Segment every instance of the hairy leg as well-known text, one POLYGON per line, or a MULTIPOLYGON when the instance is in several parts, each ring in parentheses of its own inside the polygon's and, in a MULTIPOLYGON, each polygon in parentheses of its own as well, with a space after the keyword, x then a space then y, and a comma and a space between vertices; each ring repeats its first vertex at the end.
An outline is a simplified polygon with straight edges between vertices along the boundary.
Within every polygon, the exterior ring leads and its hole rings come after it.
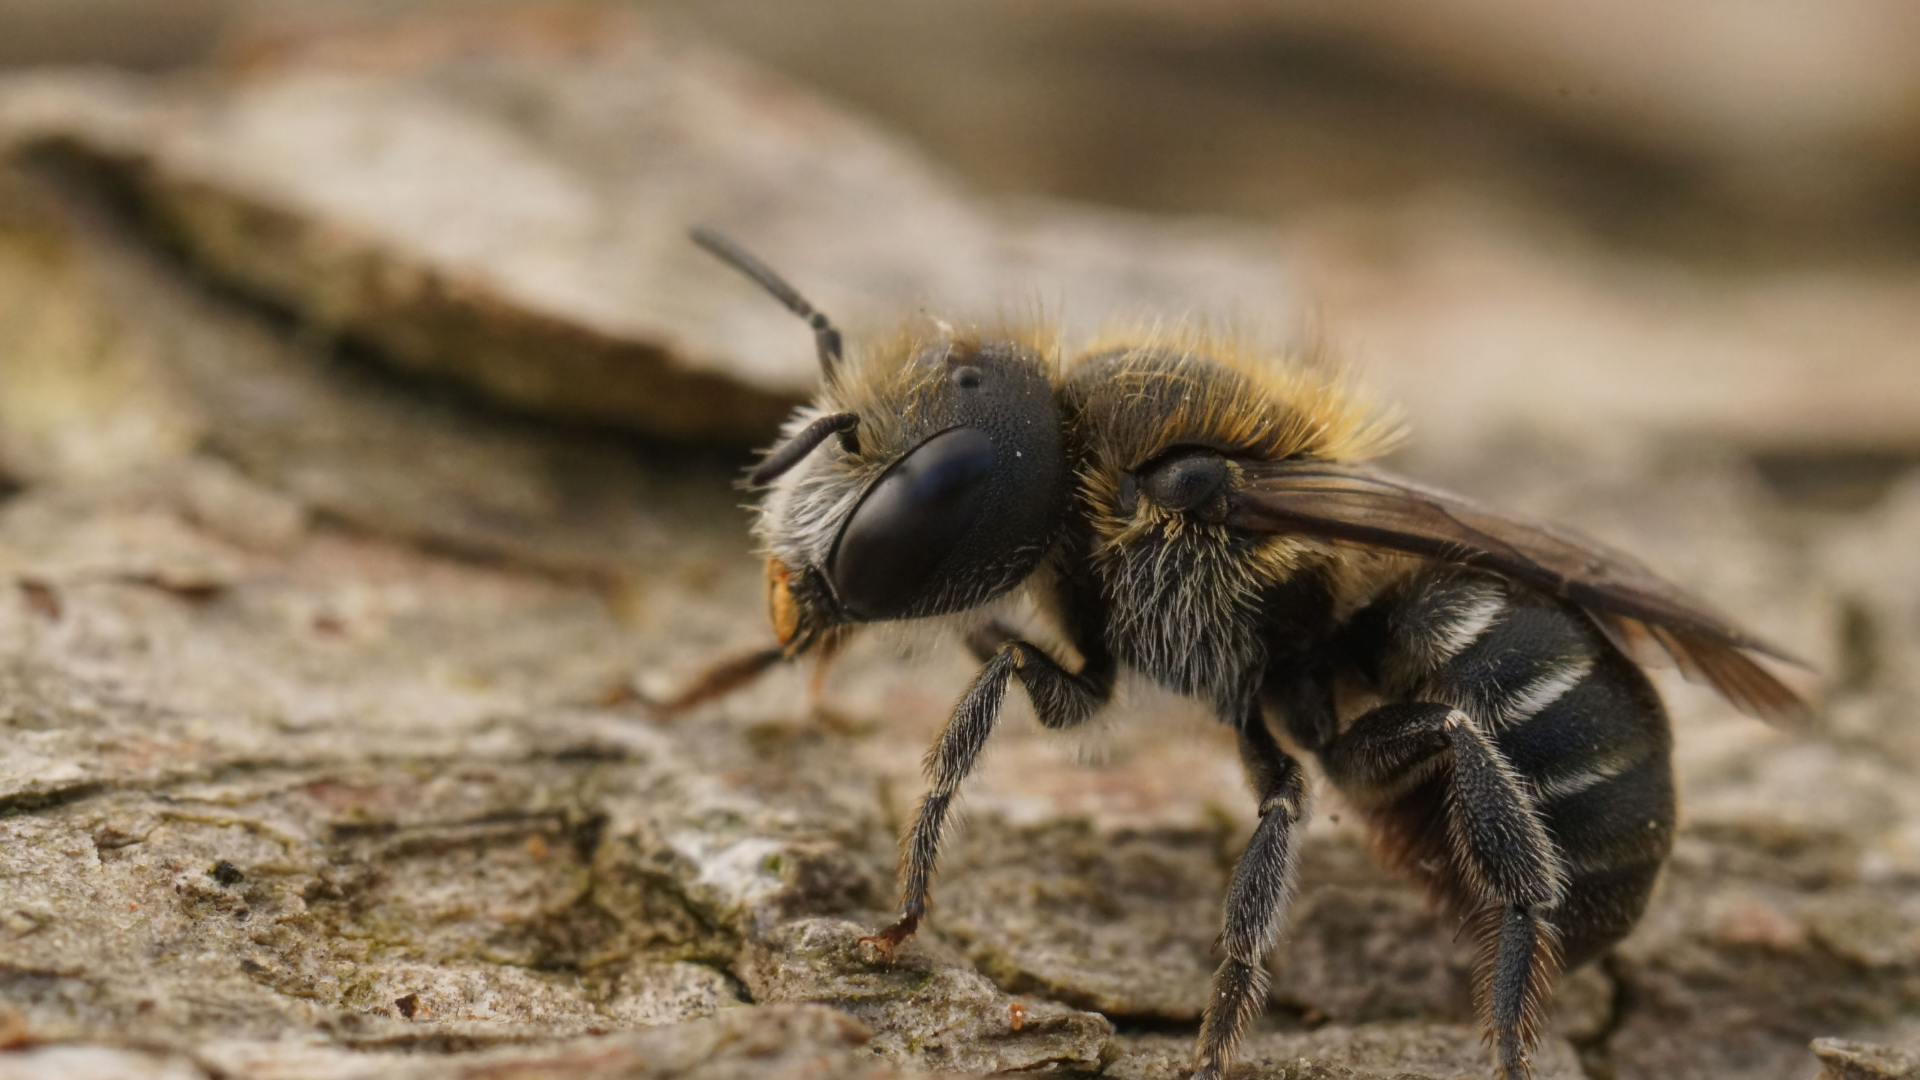
POLYGON ((894 924, 866 940, 886 959, 916 932, 925 910, 946 816, 961 783, 974 768, 998 718, 1009 679, 1018 675, 1043 726, 1060 730, 1086 722, 1111 696, 1112 678, 1069 673, 1035 645, 1017 639, 1000 641, 959 703, 942 734, 927 756, 925 768, 932 784, 904 841, 900 874, 902 895, 900 917, 894 924))
POLYGON ((1249 706, 1237 722, 1241 758, 1259 800, 1259 822, 1237 865, 1227 894, 1221 945, 1226 955, 1213 980, 1196 1050, 1199 1067, 1195 1080, 1216 1080, 1230 1062, 1249 1022, 1265 1007, 1267 996, 1266 959, 1282 931, 1293 890, 1296 831, 1306 812, 1306 787, 1302 767, 1277 744, 1257 706, 1249 706))
POLYGON ((1402 702, 1381 705, 1358 717, 1320 756, 1330 781, 1365 806, 1385 802, 1447 763, 1448 743, 1443 726, 1454 709, 1441 703, 1402 702))
POLYGON ((1531 1075, 1528 1054, 1537 1040, 1545 1002, 1558 962, 1553 928, 1546 917, 1565 897, 1565 872, 1528 791, 1496 745, 1469 716, 1444 704, 1416 703, 1386 704, 1360 717, 1322 756, 1331 780, 1363 803, 1382 803, 1441 769, 1447 770, 1448 853, 1456 874, 1475 894, 1462 900, 1477 908, 1472 927, 1485 946, 1476 977, 1477 1004, 1505 1078, 1517 1080, 1531 1075))
POLYGON ((1528 1054, 1537 1041, 1544 1008, 1558 962, 1553 929, 1544 916, 1564 899, 1565 872, 1527 791, 1493 742, 1465 715, 1455 711, 1443 725, 1453 753, 1454 772, 1449 801, 1450 824, 1458 859, 1489 896, 1487 920, 1497 923, 1481 936, 1490 945, 1479 967, 1477 998, 1507 1080, 1520 1080, 1531 1075, 1528 1054))

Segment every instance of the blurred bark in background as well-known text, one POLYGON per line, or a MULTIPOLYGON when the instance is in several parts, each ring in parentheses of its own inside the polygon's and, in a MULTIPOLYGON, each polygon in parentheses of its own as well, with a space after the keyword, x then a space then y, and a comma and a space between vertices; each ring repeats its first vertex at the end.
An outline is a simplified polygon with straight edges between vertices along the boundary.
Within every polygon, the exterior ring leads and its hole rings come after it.
MULTIPOLYGON (((1820 664, 1831 682, 1829 730, 1794 742, 1669 679, 1686 816, 1674 863, 1641 929, 1562 989, 1543 1078, 1909 1076, 1920 1027, 1920 475, 1920 20, 1905 3, 1613 5, 1082 2, 533 4, 261 0, 0 0, 0 708, 0 1076, 839 1076, 1025 1070, 1164 1078, 1182 1069, 1203 996, 1224 874, 1253 820, 1229 744, 1189 706, 1140 689, 1087 756, 1009 723, 973 791, 930 929, 893 969, 863 963, 853 941, 887 915, 894 832, 918 790, 917 760, 968 675, 957 649, 908 660, 863 641, 833 674, 830 717, 810 713, 793 672, 673 727, 645 721, 631 701, 767 634, 734 478, 815 373, 803 327, 681 238, 699 220, 735 231, 864 342, 905 317, 996 318, 1040 308, 1076 336, 1117 317, 1223 318, 1276 342, 1325 330, 1414 421, 1400 467, 1630 548, 1820 664)), ((1327 798, 1308 838, 1301 899, 1248 1067, 1257 1076, 1484 1076, 1457 943, 1408 886, 1373 869, 1353 819, 1327 798)))
MULTIPOLYGON (((966 176, 993 189, 1042 192, 1146 207, 1272 215, 1312 206, 1399 197, 1439 183, 1490 186, 1509 196, 1565 203, 1653 240, 1670 229, 1691 240, 1713 225, 1789 226, 1798 239, 1912 243, 1920 176, 1920 18, 1901 0, 1842 0, 1827 4, 1713 2, 1676 6, 1642 1, 1591 9, 1483 0, 1430 5, 1139 0, 1053 3, 838 0, 791 6, 744 0, 654 0, 616 6, 674 12, 738 49, 802 78, 909 132, 966 176)), ((289 0, 8 0, 0 6, 0 65, 103 63, 151 70, 197 65, 247 37, 390 20, 428 9, 478 11, 506 6, 461 0, 340 0, 320 7, 289 0)))

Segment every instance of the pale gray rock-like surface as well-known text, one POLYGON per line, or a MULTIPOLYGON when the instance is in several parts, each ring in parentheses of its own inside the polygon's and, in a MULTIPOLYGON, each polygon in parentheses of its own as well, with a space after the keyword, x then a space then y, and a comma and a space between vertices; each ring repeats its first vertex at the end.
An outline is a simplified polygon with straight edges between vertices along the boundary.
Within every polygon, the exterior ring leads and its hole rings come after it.
MULTIPOLYGON (((667 452, 492 409, 256 309, 152 250, 70 175, 0 176, 0 1074, 205 1077, 819 1075, 1026 1071, 1163 1078, 1183 1068, 1209 973, 1220 891, 1253 817, 1229 741, 1192 706, 1134 686, 1103 730, 1070 742, 1035 733, 1017 699, 969 793, 927 931, 893 966, 868 963, 856 940, 888 919, 895 835, 919 794, 918 761, 969 674, 959 649, 930 647, 906 658, 864 639, 833 669, 819 716, 792 671, 674 724, 652 723, 630 701, 768 636, 731 458, 667 452)), ((1920 737, 1914 724, 1920 639, 1920 481, 1893 462, 1835 502, 1818 454, 1756 467, 1738 443, 1597 434, 1594 424, 1442 426, 1399 466, 1514 509, 1562 520, 1637 552, 1833 674, 1827 731, 1802 739, 1771 731, 1669 677, 1686 821, 1672 866, 1642 926, 1597 967, 1568 977, 1540 1061, 1541 1076, 1782 1078, 1889 1060, 1920 1020, 1920 737)), ((1452 928, 1370 861, 1353 815, 1322 796, 1304 842, 1296 918, 1276 958, 1272 1006, 1249 1040, 1244 1077, 1486 1076, 1452 928)))
POLYGON ((88 1047, 51 1047, 23 1052, 0 1064, 0 1075, 26 1080, 43 1077, 64 1080, 201 1080, 211 1077, 242 1076, 289 1080, 481 1080, 506 1076, 560 1076, 610 1080, 615 1078, 680 1077, 721 1080, 737 1077, 874 1080, 902 1075, 861 1052, 871 1033, 843 1015, 820 1007, 743 1007, 681 1025, 541 1045, 436 1054, 405 1052, 347 1052, 310 1040, 212 1043, 194 1057, 88 1047))
MULTIPOLYGON (((1310 1033, 1259 1036, 1249 1039, 1244 1058, 1262 1074, 1286 1080, 1397 1080, 1409 1076, 1431 1077, 1435 1080, 1468 1080, 1486 1075, 1485 1051, 1476 1029, 1417 1023, 1384 1023, 1360 1029, 1332 1025, 1310 1033)), ((1132 1053, 1109 1068, 1105 1074, 1119 1080, 1174 1080, 1188 1075, 1190 1048, 1183 1041, 1159 1035, 1136 1039, 1129 1048, 1132 1053)), ((1535 1076, 1542 1080, 1575 1080, 1583 1074, 1566 1044, 1549 1041, 1534 1058, 1535 1076)))
POLYGON ((1920 1076, 1920 1043, 1908 1043, 1904 1045, 1872 1045, 1833 1039, 1821 1039, 1814 1042, 1813 1047, 1823 1066, 1818 1080, 1910 1080, 1920 1076))

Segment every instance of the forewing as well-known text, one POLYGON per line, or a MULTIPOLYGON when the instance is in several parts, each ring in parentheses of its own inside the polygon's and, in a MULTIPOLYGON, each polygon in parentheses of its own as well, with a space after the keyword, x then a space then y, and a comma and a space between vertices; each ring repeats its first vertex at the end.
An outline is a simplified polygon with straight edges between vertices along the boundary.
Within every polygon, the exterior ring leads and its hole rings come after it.
POLYGON ((1747 634, 1631 557, 1566 530, 1501 515, 1458 496, 1362 466, 1300 461, 1241 463, 1242 476, 1229 495, 1228 525, 1250 531, 1318 537, 1338 543, 1413 554, 1441 562, 1479 568, 1568 601, 1588 611, 1605 632, 1630 655, 1644 662, 1651 644, 1672 658, 1689 677, 1709 683, 1741 711, 1782 726, 1806 726, 1813 718, 1807 701, 1766 666, 1772 661, 1797 666, 1799 662, 1776 647, 1747 634))

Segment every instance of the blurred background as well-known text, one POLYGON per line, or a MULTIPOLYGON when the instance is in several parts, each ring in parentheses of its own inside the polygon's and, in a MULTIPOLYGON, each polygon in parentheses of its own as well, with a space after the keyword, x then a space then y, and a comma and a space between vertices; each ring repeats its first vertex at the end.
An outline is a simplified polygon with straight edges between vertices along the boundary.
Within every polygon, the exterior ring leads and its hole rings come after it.
MULTIPOLYGON (((190 1076, 344 1075, 413 1038, 441 1053, 686 1021, 741 1004, 830 1003, 895 1067, 1174 1075, 1198 1016, 1224 872, 1251 819, 1230 749, 1191 707, 1137 688, 1108 733, 1065 749, 1012 723, 976 782, 919 989, 879 986, 840 948, 887 909, 893 832, 920 783, 916 762, 969 673, 957 651, 854 647, 816 711, 791 671, 676 728, 650 723, 635 702, 767 636, 737 477, 817 375, 804 326, 684 240, 692 223, 717 225, 775 265, 860 343, 926 314, 961 321, 1041 311, 1075 337, 1116 321, 1217 321, 1276 344, 1324 339, 1411 422, 1394 467, 1618 543, 1814 662, 1827 683, 1827 731, 1796 742, 1668 676, 1686 826, 1672 871, 1640 932, 1567 985, 1541 1072, 1555 1078, 1897 1076, 1920 1023, 1920 305, 1920 8, 1904 0, 1617 2, 1250 0, 603 0, 0 0, 0 568, 18 603, 0 605, 0 809, 28 841, 0 848, 30 929, 0 939, 0 962, 91 982, 0 983, 0 1030, 124 1049, 133 1076, 178 1051, 190 1076), (338 1019, 304 1073, 240 1038, 338 1019), (1052 1025, 935 1028, 941 1015, 1001 1016, 1016 999, 1052 1025), (129 853, 92 877, 72 873, 61 843, 129 853), (285 916, 278 936, 205 916, 235 907, 285 916), (248 895, 199 869, 220 860, 260 881, 248 895), (182 824, 181 801, 223 808, 182 824)), ((1367 1076, 1480 1074, 1461 952, 1404 884, 1369 870, 1355 822, 1335 805, 1314 826, 1301 902, 1255 1057, 1328 1060, 1367 1076)), ((803 1048, 840 1038, 742 1008, 733 1022, 803 1048)))
MULTIPOLYGON (((970 313, 1033 298, 1089 323, 1140 307, 1296 328, 1314 318, 1413 413, 1432 450, 1495 426, 1709 432, 1739 441, 1780 473, 1808 467, 1884 475, 1914 457, 1920 424, 1915 262, 1920 224, 1920 17, 1900 1, 1613 6, 1604 12, 1483 0, 1443 4, 1062 2, 757 4, 746 0, 540 5, 417 0, 316 5, 268 0, 4 0, 0 63, 15 71, 92 65, 199 85, 201 113, 162 131, 150 115, 138 149, 177 175, 197 153, 217 190, 327 203, 327 220, 361 220, 384 242, 419 209, 484 213, 491 228, 545 229, 551 258, 486 269, 487 240, 441 243, 433 265, 495 280, 516 304, 573 290, 564 319, 600 318, 619 337, 685 345, 673 363, 752 370, 758 384, 799 393, 805 370, 776 314, 664 289, 729 289, 713 274, 663 285, 634 263, 676 259, 671 224, 703 216, 745 234, 859 327, 883 326, 903 304, 970 313), (515 208, 477 208, 492 153, 527 179, 515 208), (406 161, 379 147, 424 124, 457 160, 417 146, 406 161), (250 124, 276 127, 298 165, 262 137, 250 124)), ((313 282, 265 286, 277 303, 365 334, 367 315, 318 300, 313 282)), ((395 255, 425 258, 436 242, 417 221, 395 255)), ((73 115, 40 134, 86 143, 73 115)), ((262 287, 260 268, 227 266, 221 275, 262 287)), ((225 257, 188 236, 196 260, 225 257)), ((730 435, 765 429, 765 410, 730 435)))

